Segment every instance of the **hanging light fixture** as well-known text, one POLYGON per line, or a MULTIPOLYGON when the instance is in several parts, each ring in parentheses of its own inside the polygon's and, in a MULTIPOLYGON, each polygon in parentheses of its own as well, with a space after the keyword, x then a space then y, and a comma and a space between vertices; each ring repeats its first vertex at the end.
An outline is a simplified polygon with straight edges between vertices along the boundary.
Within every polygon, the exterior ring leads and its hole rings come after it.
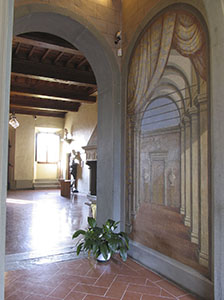
POLYGON ((10 116, 9 120, 9 124, 15 129, 19 126, 19 123, 17 119, 16 118, 15 113, 12 113, 10 116))

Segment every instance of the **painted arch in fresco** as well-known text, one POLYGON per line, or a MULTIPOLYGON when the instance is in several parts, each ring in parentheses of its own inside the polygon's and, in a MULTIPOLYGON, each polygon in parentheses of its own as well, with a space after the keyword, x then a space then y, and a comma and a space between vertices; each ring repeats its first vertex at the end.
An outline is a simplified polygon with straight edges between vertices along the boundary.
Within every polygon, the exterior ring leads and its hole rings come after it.
POLYGON ((127 213, 126 220, 130 230, 132 239, 175 259, 196 269, 208 277, 209 271, 210 252, 209 245, 209 111, 208 86, 208 41, 206 33, 196 13, 176 6, 167 9, 150 23, 141 36, 137 43, 130 60, 128 82, 127 125, 127 213))

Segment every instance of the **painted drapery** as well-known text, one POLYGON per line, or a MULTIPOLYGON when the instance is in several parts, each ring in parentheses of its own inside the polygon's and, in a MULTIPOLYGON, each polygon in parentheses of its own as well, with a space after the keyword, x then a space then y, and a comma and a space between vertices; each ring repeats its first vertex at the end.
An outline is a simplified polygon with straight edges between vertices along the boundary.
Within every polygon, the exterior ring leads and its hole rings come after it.
POLYGON ((169 55, 171 47, 175 24, 176 17, 176 13, 168 13, 161 17, 153 23, 149 30, 144 34, 137 47, 133 56, 129 74, 128 103, 129 101, 128 108, 129 112, 139 110, 144 106, 144 99, 148 99, 152 94, 163 72, 167 62, 169 55))
POLYGON ((181 55, 189 57, 194 65, 196 70, 203 79, 206 80, 206 57, 205 36, 202 27, 195 17, 184 12, 170 11, 159 17, 144 34, 140 40, 135 50, 130 67, 128 83, 128 113, 138 112, 144 108, 145 104, 152 95, 164 71, 171 48, 175 48, 181 55))
POLYGON ((182 55, 190 58, 195 67, 195 68, 203 79, 206 80, 207 75, 206 58, 205 36, 202 28, 194 16, 182 13, 179 13, 177 16, 176 24, 174 32, 173 41, 173 47, 182 55))

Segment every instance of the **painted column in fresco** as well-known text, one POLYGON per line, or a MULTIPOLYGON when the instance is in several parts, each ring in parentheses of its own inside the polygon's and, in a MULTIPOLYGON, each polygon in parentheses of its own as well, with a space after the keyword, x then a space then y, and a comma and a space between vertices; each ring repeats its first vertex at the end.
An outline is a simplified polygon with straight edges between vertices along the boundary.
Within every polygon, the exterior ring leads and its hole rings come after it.
POLYGON ((192 180, 192 218, 191 239, 192 242, 198 244, 199 224, 199 169, 198 167, 199 157, 198 132, 198 111, 197 107, 193 106, 189 111, 189 113, 191 117, 191 140, 192 162, 191 176, 192 180))

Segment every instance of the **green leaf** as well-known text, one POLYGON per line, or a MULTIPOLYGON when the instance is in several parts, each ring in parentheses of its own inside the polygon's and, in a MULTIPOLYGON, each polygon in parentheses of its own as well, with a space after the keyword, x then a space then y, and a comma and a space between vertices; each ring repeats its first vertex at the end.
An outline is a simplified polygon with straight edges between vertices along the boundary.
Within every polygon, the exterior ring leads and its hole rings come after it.
POLYGON ((109 252, 106 244, 101 244, 100 247, 100 251, 102 254, 105 260, 106 258, 107 260, 108 255, 108 251, 109 252))
POLYGON ((124 232, 120 232, 119 234, 124 238, 126 245, 126 246, 129 250, 129 240, 128 235, 124 232))
POLYGON ((85 235, 86 233, 87 232, 83 230, 79 230, 77 231, 73 234, 72 239, 73 239, 79 236, 80 234, 85 235))
POLYGON ((127 259, 127 253, 126 249, 122 248, 121 247, 119 252, 121 257, 123 261, 126 261, 127 259))
POLYGON ((96 225, 96 219, 92 218, 93 217, 88 217, 88 223, 91 228, 94 228, 96 225))
POLYGON ((77 248, 77 255, 79 255, 79 253, 80 253, 82 249, 83 243, 80 243, 77 248))

